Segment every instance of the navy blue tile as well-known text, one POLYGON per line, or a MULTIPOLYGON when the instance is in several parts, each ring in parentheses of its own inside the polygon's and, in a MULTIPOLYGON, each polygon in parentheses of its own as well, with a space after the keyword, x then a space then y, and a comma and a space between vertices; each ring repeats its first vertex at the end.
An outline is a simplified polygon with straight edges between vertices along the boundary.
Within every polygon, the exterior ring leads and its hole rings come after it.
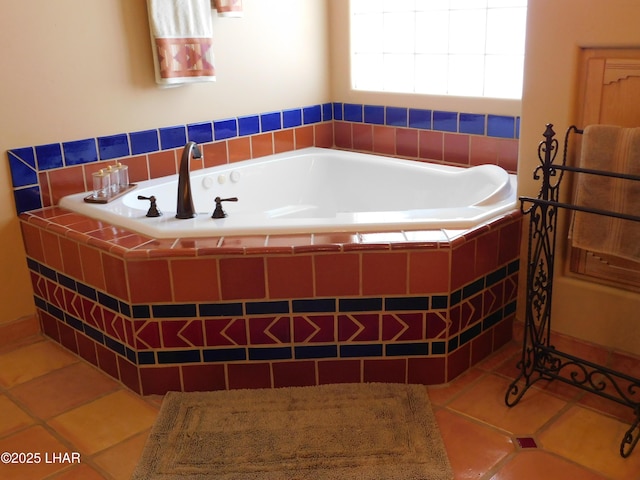
POLYGON ((153 130, 139 131, 130 133, 129 136, 131 144, 131 151, 133 155, 136 155, 153 152, 157 152, 159 149, 158 130, 153 130))
POLYGON ((308 106, 303 108, 303 121, 305 125, 319 123, 322 121, 322 111, 320 105, 314 105, 312 106, 308 106))
POLYGON ((51 304, 47 303, 46 307, 47 305, 46 311, 58 319, 62 321, 64 321, 64 313, 62 310, 55 306, 51 304))
POLYGON ((140 365, 146 365, 155 364, 155 357, 154 352, 138 352, 137 355, 137 363, 140 365))
POLYGON ((482 326, 479 322, 470 328, 464 331, 460 335, 460 346, 461 346, 467 343, 478 336, 478 335, 482 333, 482 326))
POLYGON ((519 271, 519 266, 520 262, 519 259, 514 260, 514 261, 507 265, 507 268, 508 274, 511 274, 519 271))
POLYGON ((395 126, 406 127, 408 124, 408 109, 403 107, 386 107, 386 124, 391 126, 395 126))
POLYGON ((147 305, 136 305, 132 306, 132 314, 133 318, 150 318, 151 316, 150 307, 147 305))
POLYGON ((65 163, 66 166, 79 165, 97 161, 98 157, 95 139, 87 139, 83 140, 73 141, 63 143, 63 147, 65 163))
POLYGON ((397 298, 385 298, 385 310, 388 311, 428 310, 429 306, 429 297, 399 297, 397 298))
POLYGON ((113 351, 119 354, 124 356, 125 354, 125 349, 124 345, 117 341, 107 336, 105 336, 104 341, 105 346, 106 346, 113 351))
POLYGON ((214 121, 214 132, 215 140, 221 140, 236 137, 238 134, 238 127, 236 119, 226 119, 224 120, 214 121))
POLYGON ((450 306, 454 306, 458 304, 462 299, 462 289, 459 289, 450 294, 449 303, 450 306))
POLYGON ((458 348, 459 344, 459 338, 457 337, 453 337, 448 340, 448 351, 451 352, 455 351, 458 348))
POLYGON ((104 344, 104 335, 102 332, 87 324, 84 325, 84 330, 85 334, 94 340, 100 343, 100 344, 104 344))
POLYGON ((462 290, 462 298, 465 299, 470 297, 478 293, 484 289, 485 285, 484 278, 481 278, 469 284, 464 286, 462 290))
POLYGON ((293 312, 297 313, 324 312, 336 312, 336 299, 301 299, 292 301, 292 308, 293 312))
POLYGON ((167 304, 163 305, 151 305, 154 318, 191 318, 197 316, 197 309, 195 304, 167 304))
POLYGON ((335 102, 337 103, 333 103, 333 119, 336 120, 343 120, 343 103, 339 103, 335 102))
POLYGON ((425 356, 429 354, 429 343, 407 343, 405 344, 388 344, 386 347, 386 356, 425 356))
POLYGON ((281 112, 272 112, 268 113, 260 114, 261 131, 266 132, 278 130, 282 128, 281 117, 281 112))
POLYGON ((50 268, 43 265, 40 265, 40 273, 47 278, 57 283, 58 280, 56 271, 50 268))
POLYGON ((382 345, 378 344, 366 344, 362 345, 340 345, 340 357, 367 357, 382 356, 383 350, 382 345))
POLYGON ((29 258, 26 259, 28 268, 33 271, 38 272, 39 272, 39 263, 29 258))
POLYGON ((292 359, 291 347, 267 347, 265 348, 249 348, 249 360, 275 360, 292 359))
POLYGON ((346 299, 339 299, 339 311, 343 312, 376 311, 382 310, 382 298, 348 298, 346 299))
POLYGON ((272 301, 270 302, 247 302, 245 306, 247 314, 264 314, 285 313, 289 313, 289 305, 287 301, 272 301))
POLYGON ((457 112, 439 111, 433 111, 433 130, 452 132, 457 132, 458 122, 458 116, 457 112))
POLYGON ((302 113, 301 109, 292 109, 288 110, 283 110, 283 128, 289 128, 298 126, 302 125, 302 113))
POLYGON ((31 185, 38 183, 38 178, 36 170, 10 151, 8 153, 9 163, 12 179, 12 183, 13 187, 21 187, 31 185))
POLYGON ((364 122, 366 123, 383 125, 385 116, 384 113, 384 107, 382 106, 368 105, 364 105, 364 122))
POLYGON ((77 282, 77 292, 81 295, 89 299, 93 300, 97 300, 97 293, 95 289, 80 282, 77 282))
POLYGON ((329 121, 333 119, 333 104, 329 103, 326 103, 322 105, 322 120, 325 121, 329 121))
POLYGON ((69 325, 76 330, 81 331, 83 331, 83 325, 82 321, 70 315, 65 313, 65 322, 69 325))
POLYGON ((520 117, 516 117, 516 123, 515 127, 516 129, 515 134, 515 138, 519 139, 520 137, 520 117))
POLYGON ((126 358, 131 362, 135 364, 137 361, 136 352, 131 349, 132 348, 126 347, 125 346, 126 354, 126 358))
POLYGON ((515 138, 515 118, 511 116, 491 115, 487 115, 487 135, 492 137, 507 138, 515 138))
POLYGON ((516 312, 517 301, 515 300, 505 305, 503 313, 504 317, 507 317, 512 314, 516 312))
POLYGON ((42 204, 40 196, 40 188, 36 186, 13 191, 17 212, 20 213, 42 208, 42 204))
POLYGON ((102 292, 98 292, 98 302, 102 305, 114 311, 119 311, 119 301, 115 298, 102 292))
POLYGON ((260 132, 260 118, 256 115, 251 116, 238 117, 238 123, 239 135, 243 136, 256 134, 260 132))
POLYGON ((485 131, 485 115, 479 114, 460 113, 459 118, 459 132, 462 133, 471 134, 484 135, 485 131))
POLYGON ((363 105, 359 104, 354 104, 344 103, 344 120, 352 122, 363 122, 363 105))
POLYGON ((46 311, 47 305, 46 301, 34 295, 34 302, 36 307, 42 309, 40 310, 46 311))
POLYGON ((203 350, 203 362, 215 362, 238 361, 246 360, 246 353, 245 349, 241 348, 233 348, 229 349, 219 349, 203 350))
POLYGON ((482 325, 483 330, 486 330, 492 327, 498 323, 503 319, 503 313, 502 309, 499 310, 493 313, 488 316, 483 320, 482 325))
POLYGON ((432 304, 432 309, 444 309, 448 308, 448 297, 446 296, 440 295, 436 295, 431 298, 432 304))
POLYGON ((73 279, 67 276, 60 273, 59 275, 58 273, 58 280, 60 284, 73 291, 77 290, 76 289, 76 281, 73 279))
POLYGON ((201 122, 203 123, 189 124, 187 126, 188 140, 195 142, 199 144, 204 143, 208 143, 213 141, 213 128, 211 122, 201 122))
POLYGON ((416 109, 409 109, 409 127, 419 129, 432 129, 432 110, 416 109))
POLYGON ((443 340, 439 342, 433 342, 431 346, 431 349, 432 355, 441 355, 446 353, 446 344, 443 340))
POLYGON ((241 303, 222 303, 218 304, 200 304, 199 306, 200 316, 205 317, 225 317, 232 316, 243 315, 243 307, 241 303))
POLYGON ((486 276, 486 286, 489 287, 506 278, 507 271, 506 267, 503 267, 493 272, 492 272, 486 276))
POLYGON ((186 135, 186 131, 185 127, 181 125, 181 126, 164 127, 159 129, 160 143, 162 151, 163 150, 182 147, 187 143, 186 135))
POLYGON ((127 134, 119 134, 117 135, 102 137, 98 137, 98 146, 99 156, 101 160, 106 160, 128 156, 130 155, 128 140, 127 134))
POLYGON ((296 359, 304 359, 327 358, 332 358, 337 357, 338 350, 336 345, 313 345, 311 346, 299 346, 294 348, 295 356, 296 359))
POLYGON ((45 170, 63 167, 63 162, 62 149, 60 143, 55 143, 53 144, 41 145, 35 147, 35 152, 39 171, 40 170, 45 170))
POLYGON ((131 306, 125 303, 126 302, 119 301, 119 312, 128 317, 131 317, 131 306))
POLYGON ((180 350, 176 351, 157 351, 158 363, 161 364, 186 363, 195 363, 200 362, 200 350, 180 350))

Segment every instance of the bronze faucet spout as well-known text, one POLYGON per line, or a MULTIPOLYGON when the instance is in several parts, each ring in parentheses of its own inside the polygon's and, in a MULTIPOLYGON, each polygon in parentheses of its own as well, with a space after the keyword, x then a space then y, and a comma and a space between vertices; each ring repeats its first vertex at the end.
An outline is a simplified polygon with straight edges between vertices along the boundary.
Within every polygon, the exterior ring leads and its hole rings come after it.
POLYGON ((190 141, 184 146, 179 169, 177 200, 176 218, 183 219, 193 218, 196 214, 192 199, 190 179, 190 158, 201 159, 203 155, 195 142, 190 141))

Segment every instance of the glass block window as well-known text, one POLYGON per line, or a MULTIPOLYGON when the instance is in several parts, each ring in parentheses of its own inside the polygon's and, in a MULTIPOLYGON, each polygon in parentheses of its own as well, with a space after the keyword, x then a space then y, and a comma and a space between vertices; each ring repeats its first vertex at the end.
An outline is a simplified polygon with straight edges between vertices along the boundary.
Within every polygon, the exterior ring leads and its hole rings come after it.
POLYGON ((427 94, 520 99, 522 92, 527 0, 351 0, 351 71, 353 88, 359 90, 427 94))

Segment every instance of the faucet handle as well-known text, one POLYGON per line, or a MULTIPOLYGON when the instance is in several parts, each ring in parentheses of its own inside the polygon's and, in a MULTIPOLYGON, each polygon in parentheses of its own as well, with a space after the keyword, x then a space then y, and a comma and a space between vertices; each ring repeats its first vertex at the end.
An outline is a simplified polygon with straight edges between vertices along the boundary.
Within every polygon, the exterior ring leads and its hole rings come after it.
POLYGON ((158 217, 162 215, 162 212, 157 208, 156 201, 156 197, 154 196, 147 197, 140 195, 136 196, 140 200, 149 200, 150 202, 150 207, 146 215, 148 217, 158 217))
POLYGON ((217 219, 222 218, 224 218, 228 215, 223 211, 221 203, 225 201, 233 202, 237 202, 239 198, 235 197, 234 197, 223 199, 218 196, 214 200, 216 204, 214 211, 211 218, 217 219))

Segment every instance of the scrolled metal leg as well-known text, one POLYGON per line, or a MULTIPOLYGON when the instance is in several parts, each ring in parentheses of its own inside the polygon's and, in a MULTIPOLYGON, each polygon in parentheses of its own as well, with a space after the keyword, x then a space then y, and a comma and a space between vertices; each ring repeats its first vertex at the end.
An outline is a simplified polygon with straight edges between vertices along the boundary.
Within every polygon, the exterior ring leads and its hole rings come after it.
POLYGON ((636 413, 636 419, 630 428, 626 432, 620 445, 620 454, 623 458, 627 458, 633 451, 635 447, 640 439, 640 406, 636 413))

